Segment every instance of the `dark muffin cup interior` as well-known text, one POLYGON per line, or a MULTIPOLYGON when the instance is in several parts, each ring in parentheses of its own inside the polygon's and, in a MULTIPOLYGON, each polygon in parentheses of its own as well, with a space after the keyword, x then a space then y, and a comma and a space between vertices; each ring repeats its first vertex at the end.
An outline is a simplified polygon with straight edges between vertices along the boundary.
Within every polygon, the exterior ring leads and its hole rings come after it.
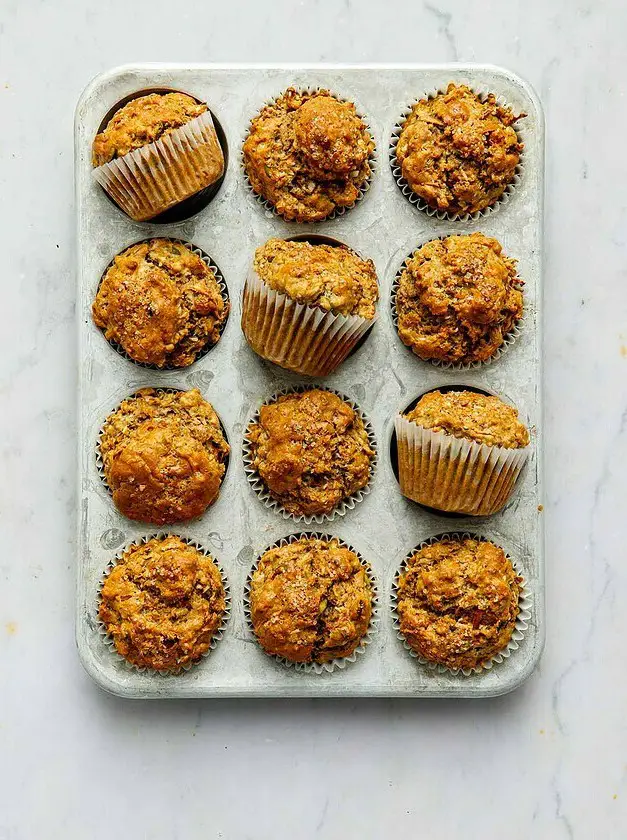
MULTIPOLYGON (((222 175, 212 184, 153 218, 136 224, 170 224, 185 221, 198 213, 206 207, 218 193, 224 181, 228 166, 229 155, 227 139, 223 128, 214 112, 210 110, 216 133, 224 158, 224 170, 222 175)), ((129 102, 135 99, 152 94, 183 93, 193 99, 200 104, 206 104, 203 100, 187 92, 171 88, 148 88, 128 95, 117 102, 107 113, 98 127, 97 135, 102 132, 116 112, 129 102)), ((110 202, 122 212, 124 212, 110 195, 101 187, 102 191, 110 202)))

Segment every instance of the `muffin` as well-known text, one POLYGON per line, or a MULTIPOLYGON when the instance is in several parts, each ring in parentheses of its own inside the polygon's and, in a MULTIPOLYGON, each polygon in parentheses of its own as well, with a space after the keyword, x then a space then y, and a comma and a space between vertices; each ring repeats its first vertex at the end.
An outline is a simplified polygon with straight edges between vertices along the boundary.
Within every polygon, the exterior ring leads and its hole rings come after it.
POLYGON ((118 205, 135 221, 149 220, 218 181, 224 173, 224 157, 208 106, 183 93, 170 92, 145 95, 130 100, 116 111, 93 141, 92 158, 95 178, 118 205))
POLYGON ((199 390, 167 392, 147 388, 127 399, 106 420, 100 438, 100 452, 105 480, 112 493, 114 502, 119 511, 130 519, 160 525, 185 521, 199 516, 216 501, 225 471, 225 462, 230 450, 222 432, 219 419, 211 405, 202 398, 199 390))
POLYGON ((251 575, 249 600, 251 621, 258 641, 266 653, 299 663, 323 663, 348 657, 356 651, 368 630, 372 613, 373 593, 367 571, 356 554, 336 539, 322 539, 305 536, 296 541, 266 550, 251 575))
POLYGON ((467 86, 450 83, 446 92, 417 102, 403 123, 396 147, 396 162, 410 190, 430 208, 455 215, 477 213, 495 204, 515 178, 523 147, 513 126, 524 114, 517 116, 508 108, 498 104, 494 95, 490 94, 483 100, 467 86))
POLYGON ((516 262, 504 254, 498 241, 478 232, 467 235, 457 235, 429 241, 417 250, 407 262, 400 275, 395 301, 399 338, 421 359, 456 364, 469 364, 490 360, 512 334, 523 313, 523 297, 516 271, 516 262))
POLYGON ((207 349, 217 343, 229 311, 229 303, 224 300, 214 271, 197 254, 181 243, 166 239, 155 239, 131 246, 117 256, 104 275, 92 307, 93 320, 109 341, 119 346, 134 361, 159 367, 175 368, 189 366, 207 349))
POLYGON ((289 88, 278 98, 264 107, 252 121, 243 149, 244 168, 254 191, 273 206, 276 211, 288 221, 313 222, 328 218, 336 209, 351 207, 358 199, 371 173, 369 160, 374 150, 374 144, 365 124, 358 115, 353 103, 340 100, 325 89, 310 93, 289 88))
POLYGON ((406 562, 398 578, 397 608, 400 630, 409 646, 423 659, 450 669, 478 669, 507 647, 513 633, 519 611, 519 598, 522 582, 501 547, 490 542, 476 539, 450 537, 421 547, 406 562))
POLYGON ((102 586, 99 616, 118 653, 134 666, 161 671, 176 671, 199 660, 210 648, 212 640, 223 623, 226 607, 225 589, 219 569, 211 558, 175 535, 162 538, 154 538, 145 543, 132 545, 110 570, 102 586))
POLYGON ((363 259, 341 243, 334 245, 277 239, 271 239, 255 251, 253 266, 245 285, 242 313, 242 329, 252 349, 263 358, 298 373, 323 377, 336 369, 354 348, 375 321, 378 286, 376 271, 372 261, 363 259))
POLYGON ((509 499, 529 451, 529 431, 519 419, 517 410, 496 397, 464 390, 443 393, 437 390, 425 394, 413 409, 395 419, 399 480, 402 494, 423 505, 443 511, 472 515, 490 515, 501 509, 509 499))
POLYGON ((250 466, 255 470, 268 494, 287 512, 297 517, 328 514, 369 483, 374 456, 363 421, 351 405, 332 392, 314 389, 301 392, 284 394, 275 401, 261 406, 257 421, 249 425, 246 439, 250 450, 250 466))

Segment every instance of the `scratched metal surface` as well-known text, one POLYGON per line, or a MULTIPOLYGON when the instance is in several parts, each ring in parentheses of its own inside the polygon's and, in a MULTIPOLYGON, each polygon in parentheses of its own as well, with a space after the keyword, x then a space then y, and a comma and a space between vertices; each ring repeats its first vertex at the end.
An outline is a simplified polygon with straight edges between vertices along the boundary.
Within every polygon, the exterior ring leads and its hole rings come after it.
POLYGON ((127 697, 344 696, 484 697, 504 693, 517 687, 532 671, 542 651, 544 608, 541 466, 541 296, 544 126, 540 103, 525 83, 502 69, 470 65, 346 67, 332 66, 292 67, 140 65, 118 68, 93 80, 77 105, 75 131, 77 219, 79 378, 79 486, 76 635, 80 657, 89 674, 105 689, 127 697), (379 584, 381 619, 366 653, 343 670, 320 675, 297 672, 264 655, 246 628, 242 598, 250 564, 270 543, 303 527, 264 507, 247 482, 241 457, 242 431, 258 405, 282 387, 307 381, 262 361, 248 348, 239 325, 241 292, 254 248, 270 237, 310 231, 339 238, 376 263, 381 287, 379 318, 366 343, 325 383, 356 401, 374 424, 380 460, 370 493, 348 514, 316 529, 340 536, 369 560, 379 584), (97 587, 108 562, 124 545, 158 529, 131 522, 117 513, 97 472, 94 451, 97 434, 107 414, 127 395, 142 386, 199 388, 220 414, 233 450, 219 500, 201 519, 169 530, 197 540, 210 550, 227 573, 233 602, 231 618, 216 649, 188 672, 172 677, 134 671, 110 651, 97 631, 97 587), (453 531, 476 531, 502 543, 526 578, 533 601, 531 623, 518 651, 490 671, 468 677, 429 671, 410 656, 394 633, 390 599, 393 578, 406 552, 429 536, 453 531), (488 519, 446 518, 427 512, 400 495, 388 452, 394 415, 425 389, 454 383, 472 385, 502 394, 515 403, 532 428, 533 454, 512 500, 502 512, 488 519), (496 237, 517 261, 525 286, 526 309, 520 338, 497 362, 478 370, 454 373, 421 361, 403 346, 395 333, 389 302, 392 280, 404 258, 427 238, 476 229, 496 237), (508 203, 483 219, 469 223, 438 221, 410 205, 394 182, 388 160, 389 137, 400 114, 411 101, 452 81, 465 82, 500 95, 516 111, 524 111, 526 153, 521 182, 508 203), (165 225, 132 222, 109 202, 91 175, 90 144, 104 114, 122 97, 139 89, 160 86, 183 89, 207 101, 226 131, 231 156, 223 188, 207 208, 183 223, 165 225), (332 221, 311 225, 288 224, 262 208, 247 190, 240 166, 240 147, 249 121, 261 104, 288 86, 324 86, 356 102, 372 128, 377 148, 377 170, 370 190, 355 208, 332 221), (114 255, 134 242, 155 235, 189 240, 204 250, 222 270, 231 296, 232 312, 220 343, 191 368, 178 372, 156 372, 134 365, 114 351, 91 321, 90 306, 102 273, 114 255))

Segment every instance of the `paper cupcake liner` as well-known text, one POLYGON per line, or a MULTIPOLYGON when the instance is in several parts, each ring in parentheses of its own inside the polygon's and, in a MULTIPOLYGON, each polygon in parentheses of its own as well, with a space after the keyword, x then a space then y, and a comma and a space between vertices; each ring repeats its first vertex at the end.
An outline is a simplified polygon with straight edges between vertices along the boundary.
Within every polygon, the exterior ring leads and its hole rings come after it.
MULTIPOLYGON (((104 465, 101 449, 101 442, 105 423, 109 416, 119 410, 121 403, 132 399, 136 399, 140 395, 140 391, 151 388, 157 395, 167 393, 178 393, 189 389, 173 387, 155 387, 145 385, 126 397, 114 408, 109 412, 98 432, 95 453, 95 458, 97 471, 102 483, 110 497, 114 496, 112 490, 108 484, 105 474, 104 465)), ((227 474, 231 453, 229 452, 224 461, 225 471, 220 486, 221 489, 227 476, 227 474)), ((221 418, 216 411, 221 430, 225 439, 229 444, 229 439, 225 427, 221 418)))
POLYGON ((328 387, 319 388, 310 386, 293 386, 282 389, 262 404, 267 405, 275 403, 282 396, 289 394, 298 394, 313 390, 323 390, 334 394, 351 406, 363 422, 370 446, 374 453, 370 466, 370 475, 368 483, 362 488, 339 502, 333 510, 327 513, 312 515, 298 515, 288 512, 277 500, 273 498, 253 464, 254 459, 251 445, 248 436, 251 425, 259 421, 260 409, 258 408, 247 423, 243 441, 242 454, 247 480, 257 496, 263 503, 266 508, 280 514, 284 518, 308 525, 314 523, 321 525, 343 516, 349 511, 354 509, 370 492, 378 461, 377 444, 373 428, 369 420, 356 403, 340 392, 328 387))
MULTIPOLYGON (((516 132, 518 139, 524 146, 512 181, 505 189, 502 195, 492 205, 474 213, 454 213, 438 210, 432 207, 421 197, 413 191, 403 176, 401 167, 396 156, 397 145, 402 129, 407 118, 411 113, 414 105, 423 98, 431 99, 446 93, 446 89, 439 88, 416 99, 402 111, 400 120, 395 125, 390 139, 389 152, 389 161, 394 179, 402 193, 411 204, 432 217, 453 222, 467 222, 476 221, 495 212, 503 205, 509 202, 512 195, 520 182, 525 164, 525 157, 527 145, 527 133, 524 125, 516 124, 512 126, 516 132)), ((469 80, 458 80, 455 84, 464 84, 472 90, 484 102, 490 93, 494 95, 498 104, 505 107, 511 107, 502 97, 497 95, 486 86, 479 86, 469 80)))
MULTIPOLYGON (((398 614, 398 588, 400 575, 404 570, 408 561, 416 552, 429 545, 445 540, 458 540, 470 538, 499 545, 499 543, 484 535, 465 531, 464 533, 455 532, 437 535, 422 542, 411 550, 404 558, 394 578, 391 595, 391 603, 393 618, 393 625, 398 638, 411 656, 432 671, 441 674, 450 674, 454 676, 461 674, 466 677, 491 670, 494 666, 508 659, 519 647, 531 620, 532 597, 524 577, 522 582, 518 600, 519 610, 512 635, 506 647, 494 655, 486 662, 472 668, 450 668, 441 664, 425 659, 410 646, 400 628, 400 618, 398 614)), ((504 551, 505 555, 512 565, 516 574, 522 577, 520 570, 508 553, 504 551)))
POLYGON ((224 156, 217 137, 211 114, 208 110, 199 116, 155 141, 95 168, 92 173, 95 179, 133 221, 148 221, 217 181, 224 174, 224 156))
POLYGON ((395 419, 398 459, 399 484, 403 495, 419 504, 443 511, 467 514, 473 516, 485 516, 495 513, 504 506, 512 494, 518 477, 529 455, 530 446, 514 449, 477 443, 441 432, 435 432, 397 415, 395 419))
MULTIPOLYGON (((523 310, 523 316, 503 338, 503 342, 488 359, 468 363, 450 362, 437 359, 422 359, 419 355, 414 354, 419 360, 445 370, 464 371, 475 370, 486 367, 502 357, 513 345, 521 335, 523 322, 525 315, 525 310, 523 310)), ((393 323, 400 340, 399 329, 399 317, 396 304, 397 294, 399 289, 401 276, 414 252, 413 252, 404 259, 393 280, 391 289, 390 304, 393 323)), ((415 250, 436 239, 443 240, 453 235, 463 235, 459 233, 447 233, 437 237, 431 236, 419 244, 415 250)), ((516 285, 524 295, 524 284, 521 279, 516 285)), ((411 346, 407 349, 412 351, 411 346)))
POLYGON ((319 675, 345 669, 348 664, 356 661, 365 651, 372 639, 379 622, 379 594, 375 576, 370 565, 358 551, 338 537, 318 532, 300 532, 283 538, 277 541, 264 550, 254 563, 247 577, 244 590, 244 614, 249 631, 257 644, 266 655, 285 666, 302 673, 314 673, 319 675), (370 623, 366 632, 356 649, 348 656, 335 659, 323 663, 309 662, 295 662, 284 657, 266 652, 259 643, 255 633, 251 615, 250 594, 251 579, 263 554, 272 549, 296 542, 303 538, 313 538, 327 541, 336 540, 341 547, 349 549, 357 556, 368 577, 372 593, 372 603, 370 623))
POLYGON ((177 536, 185 543, 195 548, 213 561, 220 573, 224 590, 225 607, 221 622, 211 639, 209 647, 198 660, 186 663, 180 667, 162 671, 144 666, 137 666, 130 662, 117 651, 113 637, 109 635, 104 624, 100 619, 97 612, 96 626, 101 639, 118 661, 122 662, 129 671, 162 676, 175 676, 188 671, 208 657, 223 637, 231 612, 231 594, 228 580, 223 569, 212 554, 196 541, 171 532, 160 531, 144 536, 127 544, 119 550, 114 559, 109 562, 99 582, 97 602, 99 607, 102 595, 102 589, 105 581, 113 567, 121 560, 125 552, 133 546, 144 544, 153 539, 164 539, 169 536, 177 536))
POLYGON ((272 289, 250 268, 243 292, 241 325, 245 336, 252 349, 261 357, 291 371, 314 377, 323 377, 329 375, 343 362, 374 323, 377 318, 367 319, 354 315, 348 316, 326 312, 318 307, 301 304, 282 293, 272 289))
MULTIPOLYGON (((370 174, 359 189, 359 193, 352 205, 340 207, 336 206, 332 212, 323 219, 310 222, 299 222, 291 219, 290 223, 299 224, 316 224, 333 220, 340 217, 353 208, 360 202, 371 187, 377 167, 376 150, 376 145, 368 159, 370 174)), ((273 203, 255 191, 250 181, 246 170, 243 152, 243 145, 249 134, 251 128, 248 128, 240 144, 240 165, 244 178, 244 182, 247 190, 264 210, 268 211, 282 220, 287 221, 277 210, 273 203)), ((299 93, 313 95, 323 90, 339 101, 349 103, 355 106, 357 116, 362 120, 374 144, 375 140, 373 131, 363 112, 357 108, 357 103, 353 100, 339 95, 327 88, 313 87, 315 88, 299 88, 299 93)), ((251 121, 257 117, 264 107, 274 104, 284 91, 275 96, 266 99, 255 114, 251 121)))
MULTIPOLYGON (((184 367, 168 365, 160 367, 150 363, 140 362, 134 359, 115 341, 105 338, 109 345, 121 356, 136 366, 158 372, 171 371, 186 371, 203 358, 214 348, 218 345, 229 318, 230 312, 230 299, 227 285, 221 270, 208 254, 192 243, 184 240, 170 237, 151 237, 133 243, 118 253, 116 257, 129 248, 155 238, 166 239, 171 242, 185 246, 202 259, 205 264, 213 271, 224 303, 227 308, 227 315, 219 330, 220 336, 217 342, 205 345, 191 364, 184 367)), ((115 260, 111 260, 102 275, 98 288, 99 290, 105 275, 115 260)), ((98 328, 100 332, 104 335, 104 329, 98 328)))

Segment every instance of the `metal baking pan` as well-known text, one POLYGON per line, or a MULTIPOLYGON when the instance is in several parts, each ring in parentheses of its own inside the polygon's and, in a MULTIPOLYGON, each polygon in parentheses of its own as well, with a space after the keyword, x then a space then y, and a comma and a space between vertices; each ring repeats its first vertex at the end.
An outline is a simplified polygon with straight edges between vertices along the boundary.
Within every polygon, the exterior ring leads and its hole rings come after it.
POLYGON ((542 495, 542 399, 541 288, 544 165, 544 126, 540 103, 528 84, 504 69, 476 65, 316 66, 156 65, 123 66, 97 77, 84 92, 76 109, 75 150, 78 239, 79 438, 76 632, 80 659, 97 684, 119 695, 139 698, 337 696, 486 697, 512 691, 530 675, 540 657, 544 635, 544 573, 542 495), (378 320, 364 344, 324 383, 354 400, 372 421, 378 445, 378 466, 371 491, 351 512, 315 529, 338 535, 370 562, 378 582, 381 619, 366 653, 343 670, 318 675, 287 668, 262 652, 247 628, 243 604, 244 584, 253 561, 270 543, 306 527, 265 508, 247 481, 241 454, 243 430, 257 406, 277 391, 304 380, 261 360, 249 349, 239 326, 241 292, 254 249, 268 238, 309 232, 338 238, 376 263, 381 291, 378 320), (96 469, 95 448, 98 432, 107 414, 126 396, 143 386, 198 388, 215 407, 224 424, 233 451, 219 500, 198 520, 168 530, 201 542, 225 570, 231 589, 232 613, 221 642, 200 664, 177 676, 141 673, 127 666, 104 645, 97 626, 97 588, 107 564, 123 546, 158 529, 127 521, 116 511, 96 469), (391 604, 392 585, 398 567, 410 549, 435 533, 469 531, 492 537, 508 551, 524 575, 532 598, 531 622, 519 649, 507 660, 488 671, 470 677, 430 671, 411 657, 394 631, 391 604), (460 383, 502 394, 516 404, 532 430, 533 454, 507 507, 497 515, 477 520, 439 516, 402 498, 393 472, 389 448, 395 414, 426 389, 460 383), (399 340, 392 321, 390 290, 399 265, 424 239, 477 229, 497 238, 517 263, 525 288, 525 311, 521 336, 502 358, 490 365, 465 372, 447 370, 418 360, 399 340), (440 221, 411 205, 394 181, 388 158, 391 133, 403 110, 417 98, 445 86, 450 80, 493 91, 518 112, 525 111, 525 162, 520 183, 507 203, 486 217, 469 223, 440 221), (138 90, 161 87, 182 89, 209 103, 225 131, 231 156, 222 189, 206 208, 187 221, 169 224, 133 223, 109 201, 91 175, 90 146, 104 114, 123 97, 138 90), (249 192, 240 166, 240 149, 250 119, 263 103, 289 86, 324 87, 353 100, 366 116, 375 139, 377 166, 370 190, 356 207, 331 221, 304 226, 285 222, 262 207, 249 192), (102 274, 114 255, 132 243, 151 236, 169 236, 195 243, 221 267, 234 306, 220 343, 193 366, 183 371, 157 372, 134 365, 111 348, 91 320, 90 307, 102 274))

